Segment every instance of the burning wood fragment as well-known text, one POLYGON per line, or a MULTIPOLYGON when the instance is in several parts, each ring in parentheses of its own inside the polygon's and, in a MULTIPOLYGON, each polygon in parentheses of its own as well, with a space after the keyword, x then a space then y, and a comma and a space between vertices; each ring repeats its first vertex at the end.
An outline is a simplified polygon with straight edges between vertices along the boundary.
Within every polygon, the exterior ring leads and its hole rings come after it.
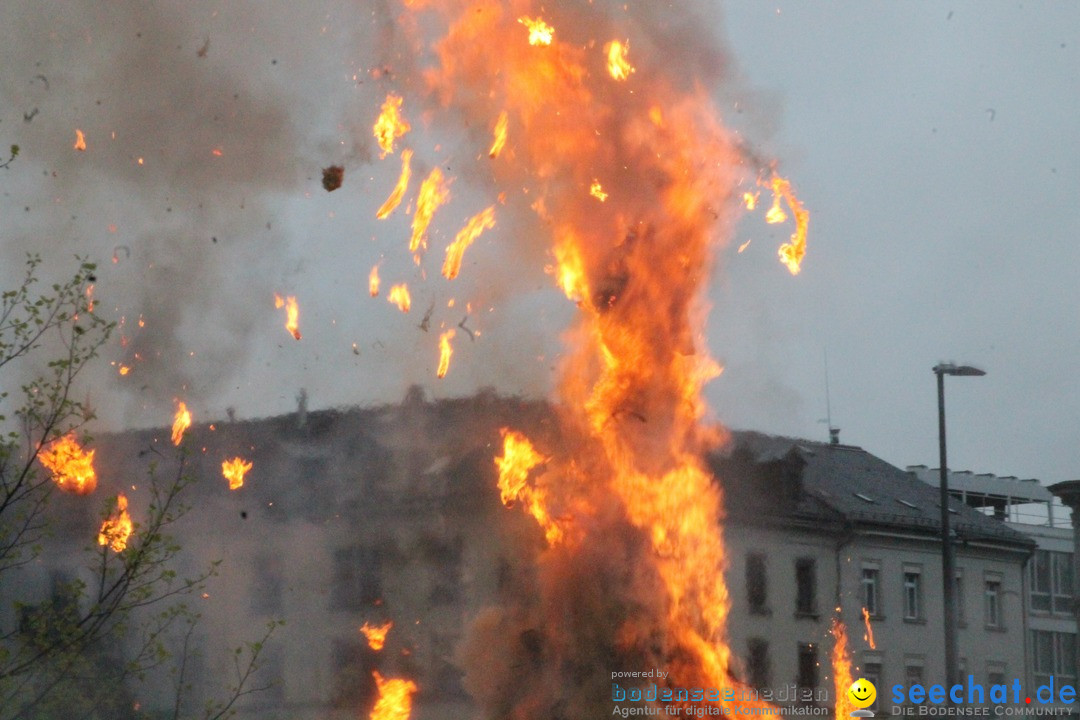
POLYGON ((80 129, 75 129, 76 139, 74 145, 74 149, 80 151, 86 151, 87 147, 86 140, 84 134, 80 129))
POLYGON ((384 679, 382 675, 376 671, 372 673, 377 685, 378 697, 370 716, 370 720, 408 720, 411 712, 412 700, 412 695, 418 690, 418 686, 411 680, 397 679, 384 679))
POLYGON ((190 426, 192 422, 192 418, 190 413, 183 401, 178 401, 178 407, 174 416, 174 420, 172 428, 171 438, 174 445, 179 446, 183 438, 184 433, 190 426))
POLYGON ((549 544, 556 544, 562 540, 563 532, 550 515, 546 506, 547 498, 544 489, 528 485, 528 477, 533 468, 545 462, 547 458, 537 452, 527 437, 518 432, 503 428, 501 432, 504 438, 503 455, 495 458, 495 463, 499 471, 498 485, 502 502, 506 507, 513 507, 516 501, 521 501, 528 513, 534 517, 543 530, 549 544))
POLYGON ((372 267, 372 268, 369 274, 369 293, 372 298, 377 297, 379 293, 380 281, 378 267, 378 263, 372 267))
POLYGON ((408 313, 411 307, 411 297, 407 285, 403 283, 392 286, 388 295, 388 302, 396 305, 401 312, 408 313))
POLYGON ((399 205, 407 189, 411 175, 410 163, 413 154, 411 150, 406 149, 402 151, 402 167, 398 182, 388 198, 378 210, 376 215, 377 219, 383 219, 389 216, 399 205))
POLYGON ((118 553, 123 551, 127 546, 128 539, 133 531, 133 523, 127 510, 128 506, 128 501, 124 494, 119 494, 116 499, 116 506, 112 514, 105 519, 99 531, 98 542, 100 546, 106 546, 113 551, 118 553))
POLYGON ((506 143, 508 127, 508 113, 504 110, 499 114, 494 130, 494 136, 493 143, 489 151, 489 158, 495 158, 499 155, 506 143))
POLYGON ((453 353, 453 349, 450 341, 454 338, 456 331, 452 328, 440 334, 439 344, 440 350, 440 357, 437 372, 437 377, 441 379, 445 377, 448 371, 451 357, 453 353))
POLYGON ((523 16, 517 20, 529 29, 528 40, 529 44, 535 46, 548 46, 552 44, 554 29, 540 18, 531 18, 523 16))
POLYGON ((412 128, 401 114, 401 107, 404 99, 390 92, 385 100, 378 118, 373 128, 373 132, 381 151, 380 158, 384 158, 388 154, 393 154, 395 147, 395 142, 398 138, 402 137, 412 128))
POLYGON ((862 613, 866 632, 864 635, 864 639, 872 650, 876 649, 876 648, 871 621, 870 614, 866 607, 862 607, 862 613))
POLYGON ((275 294, 275 308, 280 310, 283 306, 286 310, 286 320, 285 327, 295 339, 299 341, 302 337, 298 327, 298 304, 295 296, 289 296, 283 299, 280 295, 275 294))
POLYGON ((628 79, 630 74, 636 71, 629 63, 627 59, 627 55, 629 51, 629 42, 611 41, 605 45, 605 51, 607 58, 608 70, 612 78, 619 80, 624 80, 628 79))
POLYGON ((243 486, 246 473, 251 470, 253 466, 251 462, 247 461, 240 457, 236 457, 222 461, 222 473, 224 478, 228 481, 230 490, 236 490, 243 486))
POLYGON ((332 165, 322 169, 322 187, 328 192, 332 192, 341 187, 343 183, 344 174, 344 170, 343 166, 337 165, 332 165))
POLYGON ((459 273, 464 252, 479 236, 484 230, 495 228, 494 206, 490 206, 468 220, 464 228, 458 232, 454 240, 446 249, 446 257, 442 269, 442 274, 448 279, 454 279, 459 273))
POLYGON ((374 626, 366 622, 361 626, 360 631, 365 637, 370 648, 376 652, 383 649, 388 632, 393 628, 393 621, 389 621, 380 626, 374 626))
POLYGON ((51 474, 53 480, 61 490, 80 495, 90 494, 95 490, 97 481, 96 474, 93 466, 94 450, 85 451, 76 440, 73 431, 51 442, 38 453, 38 460, 51 474))
POLYGON ((598 180, 594 180, 590 187, 590 196, 597 198, 600 202, 604 202, 608 197, 608 193, 604 192, 600 183, 598 180))
POLYGON ((427 248, 426 233, 435 212, 438 208, 449 200, 450 193, 440 168, 435 167, 422 183, 417 200, 417 205, 412 224, 412 234, 409 247, 410 252, 416 254, 421 247, 427 248))

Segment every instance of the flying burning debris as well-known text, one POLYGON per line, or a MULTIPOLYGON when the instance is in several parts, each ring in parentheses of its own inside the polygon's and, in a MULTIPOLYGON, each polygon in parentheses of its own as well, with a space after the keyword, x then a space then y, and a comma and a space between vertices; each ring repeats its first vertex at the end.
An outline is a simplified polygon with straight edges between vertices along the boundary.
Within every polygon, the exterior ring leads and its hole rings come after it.
POLYGON ((417 200, 417 205, 412 225, 412 234, 409 247, 409 251, 415 255, 421 247, 426 248, 426 233, 435 211, 449 200, 450 194, 440 169, 436 166, 422 183, 417 200))
POLYGON ((393 621, 389 621, 380 626, 372 626, 366 621, 359 631, 364 635, 370 648, 377 652, 383 649, 388 632, 393 628, 393 621))
POLYGON ((499 471, 498 485, 501 500, 505 506, 512 507, 516 501, 521 501, 526 511, 535 518, 544 531, 548 544, 556 544, 563 539, 563 531, 550 516, 546 506, 546 494, 543 489, 528 485, 528 477, 533 468, 548 460, 536 451, 529 439, 519 432, 504 428, 501 430, 504 440, 503 455, 495 458, 495 463, 499 471))
POLYGON ((388 301, 397 306, 401 312, 408 313, 411 307, 411 297, 407 285, 403 283, 392 286, 388 295, 388 301))
POLYGON ((624 80, 628 79, 630 74, 635 72, 635 68, 631 66, 627 60, 627 56, 629 49, 628 40, 625 44, 618 41, 611 41, 605 45, 605 53, 607 57, 608 70, 612 78, 619 80, 624 80))
POLYGON ((393 153, 395 141, 407 133, 412 128, 401 114, 401 108, 404 98, 390 93, 387 97, 382 107, 381 112, 373 128, 374 135, 381 150, 380 158, 393 153))
POLYGON ((530 45, 537 46, 548 46, 552 44, 554 29, 540 18, 521 17, 517 21, 525 26, 529 29, 528 41, 530 45))
POLYGON ((847 645, 847 635, 845 626, 839 618, 833 617, 830 631, 834 639, 834 645, 831 657, 833 673, 833 681, 835 697, 834 714, 835 718, 847 718, 856 708, 848 696, 848 691, 853 682, 851 663, 847 645))
POLYGON ((743 201, 745 206, 748 211, 753 211, 756 207, 760 194, 759 192, 752 193, 748 192, 744 192, 743 197, 743 201))
POLYGON ((275 309, 286 308, 286 320, 285 327, 297 341, 301 340, 301 334, 298 328, 298 305, 295 296, 289 296, 283 299, 280 295, 275 294, 275 309))
POLYGON ((230 490, 235 490, 243 486, 246 473, 251 470, 253 466, 251 462, 247 461, 240 457, 236 457, 222 462, 222 473, 224 478, 228 481, 230 490))
POLYGON ((39 453, 38 460, 51 474, 53 480, 61 490, 80 495, 90 494, 96 489, 97 479, 93 466, 94 450, 84 451, 77 442, 73 431, 44 446, 39 453))
POLYGON ((603 202, 608 198, 608 193, 604 192, 598 180, 594 180, 590 187, 590 195, 603 202))
POLYGON ((373 674, 376 683, 379 696, 371 713, 370 720, 408 720, 411 712, 412 696, 418 689, 417 685, 411 680, 397 679, 385 679, 376 670, 373 674))
POLYGON ((479 236, 485 229, 491 229, 495 227, 495 206, 490 206, 468 220, 464 228, 458 232, 454 240, 446 249, 446 257, 442 269, 442 275, 448 279, 454 279, 459 273, 464 252, 479 236))
POLYGON ((452 328, 441 334, 439 339, 440 355, 437 371, 437 377, 441 379, 445 377, 448 371, 451 357, 453 353, 451 342, 457 332, 452 328))
POLYGON ((127 546, 128 539, 133 531, 133 523, 127 510, 128 506, 128 501, 124 494, 118 494, 114 511, 109 517, 105 519, 99 531, 98 542, 100 546, 106 546, 113 551, 118 553, 123 551, 127 546))
POLYGON ((369 274, 369 293, 372 298, 377 297, 379 293, 380 281, 378 267, 378 263, 372 267, 372 268, 369 274))
POLYGON ((80 151, 86 151, 87 147, 85 138, 84 133, 79 129, 75 130, 76 135, 76 139, 74 145, 74 149, 80 151))
POLYGON ((863 607, 862 610, 866 633, 864 635, 864 639, 872 650, 876 648, 871 621, 870 614, 867 608, 863 607))
POLYGON ((790 242, 782 245, 778 252, 782 263, 786 265, 792 275, 799 274, 801 267, 801 263, 806 251, 806 237, 808 226, 809 214, 794 194, 789 181, 774 174, 770 182, 774 193, 774 202, 768 214, 773 215, 773 210, 779 206, 779 202, 775 198, 783 197, 795 215, 796 231, 791 235, 790 242))
POLYGON ((383 219, 389 216, 399 205, 407 189, 411 175, 411 169, 410 165, 413 154, 411 150, 404 149, 401 156, 402 162, 402 167, 400 176, 394 189, 384 203, 378 210, 376 215, 377 219, 383 219))
POLYGON ((493 143, 489 151, 489 158, 496 158, 502 150, 506 143, 508 127, 508 114, 504 109, 499 115, 494 130, 494 136, 493 143))
POLYGON ((192 417, 184 402, 178 400, 178 408, 175 414, 172 429, 171 439, 174 445, 179 446, 183 438, 184 433, 190 426, 192 422, 192 417))

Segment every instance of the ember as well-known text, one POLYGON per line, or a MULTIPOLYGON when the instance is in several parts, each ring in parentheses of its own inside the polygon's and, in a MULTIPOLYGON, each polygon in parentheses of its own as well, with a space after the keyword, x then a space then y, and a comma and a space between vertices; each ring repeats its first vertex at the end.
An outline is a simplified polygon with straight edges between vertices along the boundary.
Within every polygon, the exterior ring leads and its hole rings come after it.
POLYGON ((379 293, 380 283, 380 279, 378 269, 378 265, 374 265, 369 274, 369 293, 371 297, 377 297, 379 293))
POLYGON ((253 467, 252 463, 247 461, 240 457, 236 457, 222 462, 222 473, 224 478, 228 481, 230 490, 235 490, 243 486, 246 473, 253 467))
POLYGON ((388 297, 389 302, 396 305, 400 311, 407 313, 411 307, 411 297, 407 285, 403 284, 398 284, 391 287, 388 297))
POLYGON ((280 295, 275 294, 275 308, 280 310, 283 306, 286 310, 286 320, 285 327, 296 340, 301 340, 301 334, 298 328, 298 317, 299 313, 298 304, 295 296, 289 296, 283 299, 280 295))
POLYGON ((184 402, 178 400, 178 407, 175 414, 172 428, 171 439, 174 445, 179 446, 183 438, 185 431, 190 427, 192 420, 191 415, 184 402))
MULTIPOLYGON (((412 234, 409 246, 409 252, 416 254, 421 247, 426 248, 426 233, 435 211, 449 200, 450 194, 440 169, 436 166, 423 182, 419 191, 416 210, 412 225, 412 234)), ((418 264, 419 257, 415 256, 418 264)))
POLYGON ((380 626, 373 626, 366 622, 361 626, 360 631, 365 637, 370 648, 375 651, 380 651, 384 646, 386 637, 393 625, 393 621, 389 621, 380 626))
POLYGON ((440 334, 439 344, 440 348, 440 357, 437 372, 437 377, 441 378, 445 377, 448 371, 451 357, 453 352, 450 342, 456 334, 455 330, 452 328, 440 334))
POLYGON ((74 145, 74 149, 80 151, 85 151, 87 148, 86 142, 84 134, 79 128, 75 130, 76 135, 76 139, 74 145))
POLYGON ((466 225, 456 236, 454 240, 446 249, 446 257, 442 269, 442 274, 448 279, 453 279, 458 275, 465 250, 475 241, 484 230, 494 228, 495 224, 494 214, 495 206, 490 206, 467 221, 466 225))
POLYGON ((398 182, 388 198, 378 210, 376 215, 377 219, 383 219, 389 216, 399 205, 407 189, 410 180, 411 172, 410 166, 412 155, 412 150, 406 149, 402 151, 402 167, 398 182))
POLYGON ((402 117, 400 112, 403 100, 400 96, 389 94, 386 99, 379 116, 374 126, 373 132, 381 152, 380 158, 393 153, 395 141, 406 134, 411 128, 408 122, 402 117))

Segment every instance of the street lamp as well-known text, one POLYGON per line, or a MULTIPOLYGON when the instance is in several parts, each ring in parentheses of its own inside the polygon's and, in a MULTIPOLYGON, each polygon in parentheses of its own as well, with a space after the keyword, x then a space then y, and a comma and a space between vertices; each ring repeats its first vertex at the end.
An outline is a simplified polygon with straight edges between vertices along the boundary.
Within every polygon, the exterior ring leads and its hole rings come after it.
POLYGON ((944 376, 984 376, 985 372, 975 367, 964 365, 958 366, 953 363, 941 363, 932 368, 937 378, 940 462, 939 460, 943 583, 946 680, 949 690, 958 683, 957 613, 954 553, 950 529, 950 523, 945 418, 944 389, 944 376))

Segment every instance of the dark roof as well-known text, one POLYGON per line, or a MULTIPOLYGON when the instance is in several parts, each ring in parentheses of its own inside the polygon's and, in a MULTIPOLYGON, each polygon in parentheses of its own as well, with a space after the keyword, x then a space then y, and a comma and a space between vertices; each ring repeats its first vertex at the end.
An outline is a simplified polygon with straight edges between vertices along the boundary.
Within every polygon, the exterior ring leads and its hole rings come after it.
MULTIPOLYGON (((751 432, 735 432, 730 446, 711 463, 724 485, 731 515, 745 518, 762 513, 775 519, 803 520, 815 524, 853 524, 860 527, 902 529, 932 536, 940 532, 939 490, 859 447, 824 443, 751 432)), ((951 499, 952 527, 959 540, 989 540, 1031 547, 1035 544, 1029 537, 955 499, 951 499)))

